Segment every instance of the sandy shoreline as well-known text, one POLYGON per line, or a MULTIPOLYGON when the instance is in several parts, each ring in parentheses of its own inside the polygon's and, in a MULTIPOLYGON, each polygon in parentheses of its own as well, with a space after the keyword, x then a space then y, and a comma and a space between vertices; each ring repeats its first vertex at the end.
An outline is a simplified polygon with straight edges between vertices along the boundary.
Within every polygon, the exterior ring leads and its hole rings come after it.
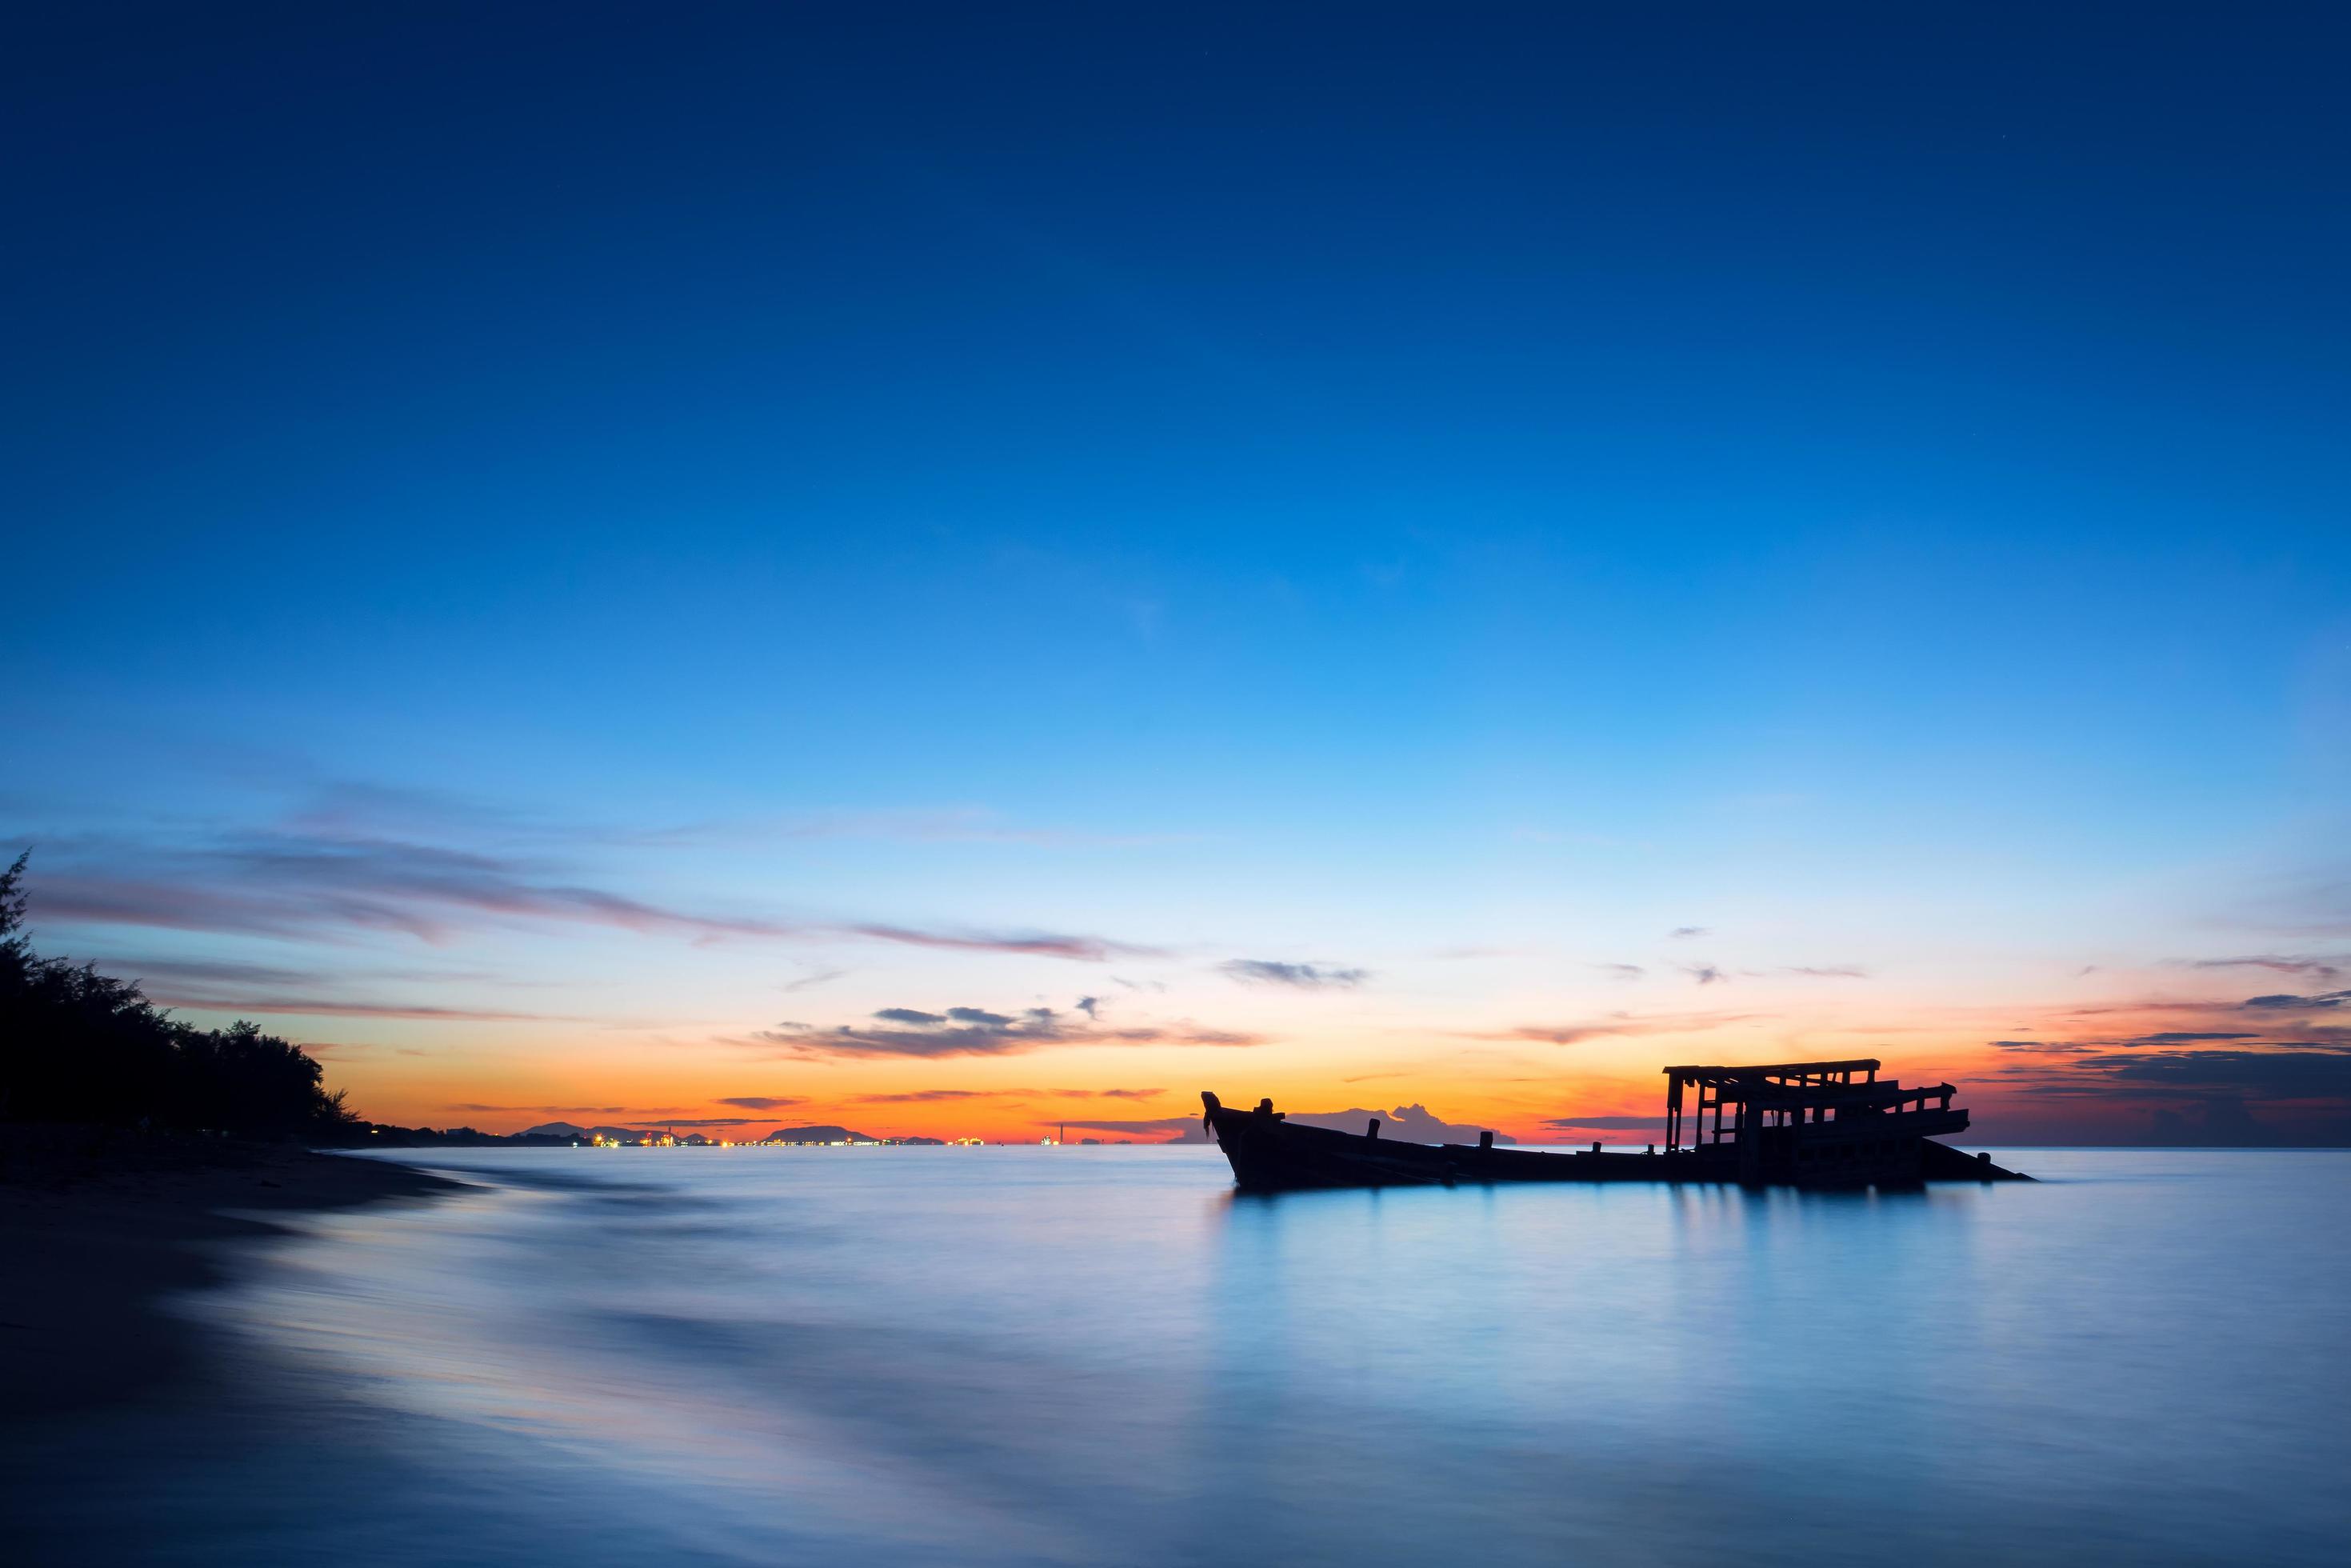
POLYGON ((219 1281, 223 1244, 272 1234, 269 1214, 341 1208, 386 1200, 415 1200, 461 1189, 463 1184, 387 1161, 264 1145, 208 1145, 200 1140, 139 1140, 78 1129, 0 1129, 0 1258, 7 1261, 0 1294, 0 1426, 36 1421, 153 1392, 190 1368, 199 1330, 162 1308, 167 1295, 219 1281))

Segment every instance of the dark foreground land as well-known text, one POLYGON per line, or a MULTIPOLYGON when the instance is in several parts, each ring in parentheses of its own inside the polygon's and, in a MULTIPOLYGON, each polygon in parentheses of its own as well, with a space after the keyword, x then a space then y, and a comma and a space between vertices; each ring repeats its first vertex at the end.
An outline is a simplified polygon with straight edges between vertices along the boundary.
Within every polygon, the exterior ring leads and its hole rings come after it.
POLYGON ((313 1153, 297 1146, 87 1127, 0 1126, 0 1425, 37 1420, 152 1390, 187 1368, 194 1347, 193 1330, 163 1309, 167 1295, 216 1281, 220 1244, 274 1233, 270 1214, 339 1208, 382 1200, 423 1198, 459 1186, 444 1178, 379 1161, 313 1153))

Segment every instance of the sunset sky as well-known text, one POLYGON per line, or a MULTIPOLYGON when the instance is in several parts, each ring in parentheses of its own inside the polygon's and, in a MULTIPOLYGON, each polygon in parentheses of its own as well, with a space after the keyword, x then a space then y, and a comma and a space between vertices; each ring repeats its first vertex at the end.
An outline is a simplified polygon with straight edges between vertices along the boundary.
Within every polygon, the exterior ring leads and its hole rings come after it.
POLYGON ((1667 1063, 1880 1056, 1895 1074, 1959 1082, 1987 1140, 2351 1142, 2351 193, 2332 7, 2255 8, 2222 37, 2150 7, 1624 9, 1328 7, 448 7, 63 8, 6 52, 6 513, 0 852, 27 849, 37 943, 125 976, 200 1023, 246 1017, 311 1047, 371 1119, 507 1131, 555 1119, 738 1132, 831 1121, 879 1134, 1162 1136, 1197 1121, 1199 1090, 1308 1111, 1408 1106, 1527 1140, 1647 1139, 1667 1063))

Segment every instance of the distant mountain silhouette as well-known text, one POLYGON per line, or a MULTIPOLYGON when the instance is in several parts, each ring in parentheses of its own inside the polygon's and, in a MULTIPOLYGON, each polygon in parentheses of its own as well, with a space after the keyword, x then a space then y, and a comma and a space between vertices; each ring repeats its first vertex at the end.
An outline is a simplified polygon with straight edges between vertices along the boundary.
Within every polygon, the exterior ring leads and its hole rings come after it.
POLYGON ((761 1141, 792 1143, 881 1142, 872 1135, 850 1130, 838 1125, 825 1124, 808 1126, 779 1128, 770 1133, 761 1141))
POLYGON ((670 1129, 663 1127, 645 1128, 606 1125, 582 1126, 566 1122, 557 1121, 524 1129, 517 1136, 548 1136, 590 1138, 601 1135, 609 1139, 630 1140, 650 1136, 658 1137, 670 1129))

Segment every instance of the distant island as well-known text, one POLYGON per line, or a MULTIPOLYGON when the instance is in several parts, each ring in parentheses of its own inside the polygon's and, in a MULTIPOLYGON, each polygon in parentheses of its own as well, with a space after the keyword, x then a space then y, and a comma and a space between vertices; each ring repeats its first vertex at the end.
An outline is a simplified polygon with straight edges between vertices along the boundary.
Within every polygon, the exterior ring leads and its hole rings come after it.
POLYGON ((575 1122, 544 1122, 515 1133, 486 1133, 472 1126, 395 1126, 379 1122, 359 1122, 343 1143, 364 1143, 381 1147, 489 1147, 493 1145, 554 1150, 585 1143, 611 1147, 654 1147, 658 1150, 730 1150, 759 1145, 819 1145, 834 1148, 843 1145, 866 1145, 870 1147, 905 1147, 912 1144, 945 1148, 948 1138, 882 1138, 844 1126, 780 1126, 762 1138, 735 1138, 664 1126, 582 1126, 575 1122))
POLYGON ((879 1136, 832 1124, 779 1128, 759 1137, 715 1136, 696 1130, 677 1131, 673 1128, 579 1124, 559 1121, 538 1124, 507 1135, 464 1126, 439 1129, 358 1123, 354 1136, 343 1141, 382 1146, 569 1146, 580 1145, 668 1147, 799 1146, 944 1146, 949 1140, 918 1135, 879 1136))

